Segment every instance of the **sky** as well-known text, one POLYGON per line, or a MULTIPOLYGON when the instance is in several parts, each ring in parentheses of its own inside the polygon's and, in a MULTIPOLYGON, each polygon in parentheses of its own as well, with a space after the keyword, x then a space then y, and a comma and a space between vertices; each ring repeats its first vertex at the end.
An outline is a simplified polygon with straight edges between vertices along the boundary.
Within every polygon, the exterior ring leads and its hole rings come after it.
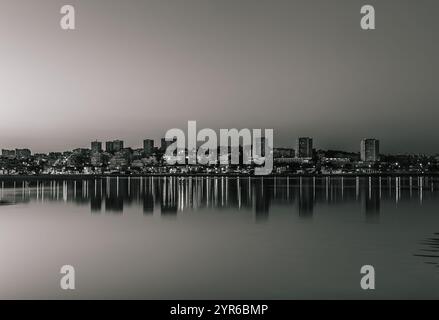
POLYGON ((206 128, 274 128, 274 145, 280 147, 295 147, 297 136, 312 136, 316 148, 359 151, 361 138, 368 137, 380 139, 382 153, 439 153, 439 141, 436 126, 438 120, 439 22, 437 18, 439 3, 435 0, 120 0, 0 0, 0 148, 30 147, 33 152, 60 151, 89 146, 92 140, 124 139, 126 146, 141 147, 143 139, 152 138, 158 143, 168 129, 179 128, 186 130, 188 120, 195 120, 199 129, 206 128), (376 12, 376 30, 366 32, 360 28, 360 7, 366 4, 374 5, 376 12), (60 26, 60 8, 67 3, 76 8, 76 31, 63 31, 60 26))

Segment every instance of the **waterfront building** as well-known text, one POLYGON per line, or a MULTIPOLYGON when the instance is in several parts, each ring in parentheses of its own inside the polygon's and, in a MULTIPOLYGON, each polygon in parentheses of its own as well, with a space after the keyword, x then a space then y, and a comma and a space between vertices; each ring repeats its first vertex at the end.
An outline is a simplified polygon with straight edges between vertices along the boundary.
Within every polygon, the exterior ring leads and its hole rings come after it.
POLYGON ((120 140, 115 140, 113 141, 107 141, 106 144, 106 152, 111 153, 113 153, 121 151, 123 148, 124 150, 124 141, 120 140))
POLYGON ((297 140, 297 144, 296 151, 297 149, 296 157, 299 158, 304 159, 308 159, 312 158, 313 154, 313 139, 309 137, 299 137, 297 140))
POLYGON ((91 149, 92 153, 98 153, 102 152, 102 142, 97 141, 93 141, 92 143, 91 141, 91 149))
POLYGON ((363 139, 361 142, 360 149, 361 157, 361 161, 366 162, 375 162, 379 161, 379 140, 375 139, 363 139))
POLYGON ((143 151, 146 156, 151 156, 153 154, 154 150, 154 140, 149 139, 145 139, 143 142, 143 151))

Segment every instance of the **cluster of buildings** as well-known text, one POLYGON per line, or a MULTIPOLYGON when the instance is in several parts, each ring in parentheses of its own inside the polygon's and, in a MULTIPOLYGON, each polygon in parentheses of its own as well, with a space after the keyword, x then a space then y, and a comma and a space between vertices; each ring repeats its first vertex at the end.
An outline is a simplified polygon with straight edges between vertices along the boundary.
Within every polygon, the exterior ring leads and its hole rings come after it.
POLYGON ((2 149, 2 157, 13 159, 26 159, 32 156, 30 149, 20 149, 10 150, 2 149))
MULTIPOLYGON (((125 146, 122 140, 106 141, 104 150, 102 141, 92 141, 89 149, 81 148, 70 151, 32 154, 29 149, 2 150, 0 160, 0 175, 29 174, 163 174, 252 174, 256 164, 252 163, 247 165, 223 165, 219 162, 211 165, 190 164, 180 165, 169 165, 165 158, 165 151, 173 141, 167 141, 163 138, 157 147, 153 139, 144 139, 142 148, 135 149, 125 146)), ((404 172, 417 173, 426 173, 439 172, 439 157, 416 155, 380 155, 380 142, 376 139, 362 139, 359 152, 350 152, 331 150, 315 150, 312 137, 298 137, 295 148, 276 148, 272 150, 274 162, 273 174, 335 174, 390 173, 404 172)), ((265 138, 257 141, 261 150, 265 150, 265 138)), ((245 149, 240 148, 240 157, 245 149)), ((183 158, 190 153, 186 150, 183 158)), ((265 153, 260 155, 265 158, 265 153)))

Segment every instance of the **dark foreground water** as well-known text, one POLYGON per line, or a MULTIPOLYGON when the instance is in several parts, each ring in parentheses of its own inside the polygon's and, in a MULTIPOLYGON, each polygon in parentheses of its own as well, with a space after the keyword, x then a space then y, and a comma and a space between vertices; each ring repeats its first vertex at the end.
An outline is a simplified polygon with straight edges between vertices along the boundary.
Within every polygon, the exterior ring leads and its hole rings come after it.
POLYGON ((86 180, 0 180, 0 298, 56 298, 223 299, 299 299, 318 298, 329 299, 352 298, 439 298, 439 179, 430 177, 374 178, 192 178, 161 177, 157 178, 109 178, 86 180), (60 290, 60 267, 67 264, 74 265, 76 272, 76 291, 60 290), (363 291, 360 286, 362 265, 374 265, 376 272, 376 291, 363 291))

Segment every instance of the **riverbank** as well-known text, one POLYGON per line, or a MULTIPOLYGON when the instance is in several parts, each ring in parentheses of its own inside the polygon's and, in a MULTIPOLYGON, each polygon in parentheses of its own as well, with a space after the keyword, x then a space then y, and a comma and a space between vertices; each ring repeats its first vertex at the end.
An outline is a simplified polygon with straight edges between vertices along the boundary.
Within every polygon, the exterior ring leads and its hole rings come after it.
POLYGON ((138 178, 161 177, 191 178, 201 177, 203 178, 208 177, 247 178, 285 178, 289 177, 294 178, 298 178, 302 177, 307 178, 317 177, 315 178, 338 177, 352 178, 355 177, 434 177, 439 176, 439 173, 409 173, 405 172, 403 173, 356 173, 334 174, 274 174, 261 176, 257 176, 248 174, 183 174, 168 174, 170 173, 162 174, 98 174, 94 175, 78 174, 52 175, 0 175, 0 180, 75 180, 113 178, 138 178))

